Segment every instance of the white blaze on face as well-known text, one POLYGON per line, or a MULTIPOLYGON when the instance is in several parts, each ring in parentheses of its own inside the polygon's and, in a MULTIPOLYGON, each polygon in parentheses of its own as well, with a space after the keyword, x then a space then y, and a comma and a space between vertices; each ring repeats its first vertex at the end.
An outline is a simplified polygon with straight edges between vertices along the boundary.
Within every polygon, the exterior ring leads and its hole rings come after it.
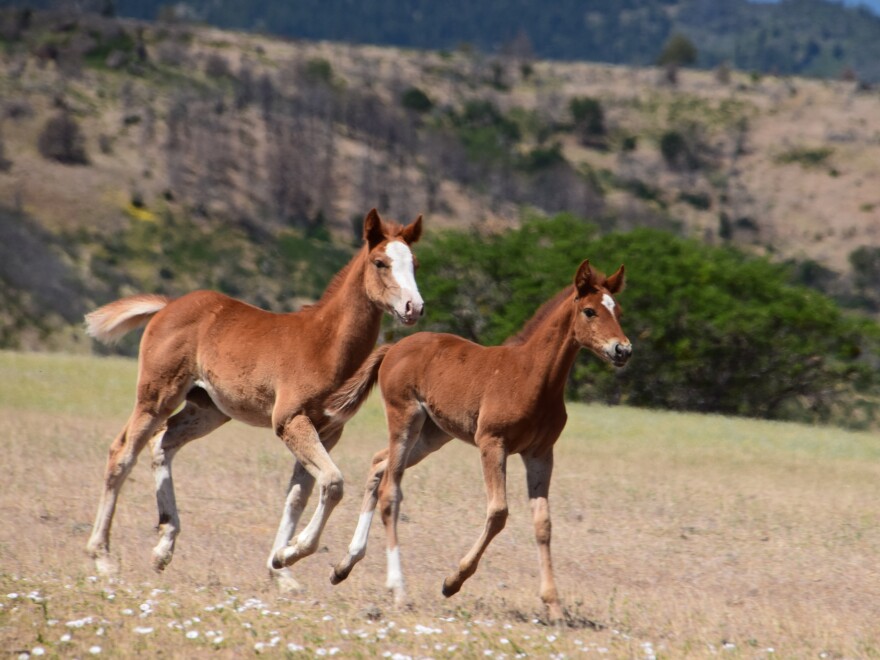
POLYGON ((400 308, 404 307, 409 300, 415 308, 421 308, 423 304, 415 279, 413 254, 407 244, 402 241, 397 240, 389 243, 385 248, 385 252, 390 261, 392 276, 401 290, 400 308))
POLYGON ((606 307, 613 316, 616 304, 614 300, 610 295, 606 293, 607 294, 603 294, 602 305, 606 307))

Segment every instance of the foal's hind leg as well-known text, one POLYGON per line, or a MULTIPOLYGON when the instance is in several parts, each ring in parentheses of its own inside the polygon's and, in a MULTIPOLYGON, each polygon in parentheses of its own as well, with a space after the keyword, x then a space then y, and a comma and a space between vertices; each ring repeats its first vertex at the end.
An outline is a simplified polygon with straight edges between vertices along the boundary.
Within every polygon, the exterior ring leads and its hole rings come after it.
POLYGON ((459 591, 464 581, 474 573, 482 555, 493 538, 504 528, 508 514, 506 494, 506 463, 507 455, 502 439, 493 437, 477 437, 477 441, 481 454, 482 467, 488 500, 486 521, 481 536, 465 557, 460 562, 458 570, 444 580, 442 592, 445 597, 452 596, 459 591))
POLYGON ((104 485, 91 535, 87 545, 87 552, 95 561, 98 572, 104 575, 111 575, 115 569, 109 554, 109 539, 112 522, 120 489, 137 461, 137 457, 150 438, 160 430, 167 416, 149 412, 138 404, 122 431, 111 444, 105 471, 104 485))
POLYGON ((539 456, 530 455, 522 457, 526 470, 527 484, 534 525, 536 542, 538 546, 540 570, 540 595, 547 608, 550 621, 560 621, 563 617, 563 611, 559 600, 554 578, 550 551, 551 529, 548 496, 553 464, 553 449, 539 456))
POLYGON ((164 433, 154 437, 151 444, 152 452, 152 467, 155 484, 159 519, 158 526, 160 538, 152 553, 153 568, 161 572, 170 562, 173 555, 175 541, 180 531, 180 523, 175 497, 171 466, 174 455, 184 445, 191 441, 208 434, 231 419, 219 410, 203 390, 196 389, 188 395, 188 400, 184 408, 170 418, 164 433))
MULTIPOLYGON (((365 556, 370 527, 378 500, 379 485, 388 465, 388 448, 377 453, 373 458, 370 472, 366 484, 364 497, 357 527, 350 544, 346 558, 336 564, 330 578, 331 584, 337 584, 346 579, 355 565, 365 556)), ((447 443, 452 438, 427 419, 417 442, 409 451, 406 458, 406 469, 415 465, 447 443)))
MULTIPOLYGON (((277 553, 282 550, 289 544, 315 483, 314 477, 308 472, 300 461, 296 459, 289 484, 284 508, 282 516, 267 564, 271 576, 275 579, 279 589, 283 592, 300 590, 300 586, 289 567, 275 568, 273 564, 277 553)), ((324 448, 329 452, 337 444, 342 432, 341 428, 323 440, 324 448)))

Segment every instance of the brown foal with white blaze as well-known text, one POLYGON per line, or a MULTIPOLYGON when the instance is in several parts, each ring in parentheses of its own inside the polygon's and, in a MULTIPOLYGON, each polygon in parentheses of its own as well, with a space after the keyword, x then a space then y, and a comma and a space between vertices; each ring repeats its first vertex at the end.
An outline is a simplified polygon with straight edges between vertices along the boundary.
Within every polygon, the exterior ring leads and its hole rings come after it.
POLYGON ((450 334, 417 333, 390 347, 380 346, 330 402, 327 414, 348 418, 356 412, 378 377, 389 429, 390 446, 374 456, 359 522, 346 558, 334 567, 330 582, 342 582, 365 553, 369 528, 378 499, 387 535, 387 586, 400 604, 405 598, 398 546, 397 525, 401 496, 400 484, 405 468, 416 464, 455 436, 478 447, 489 504, 483 532, 452 574, 444 580, 442 592, 447 597, 457 593, 465 580, 473 574, 490 541, 504 528, 507 516, 506 463, 509 454, 520 454, 525 465, 541 571, 540 593, 551 619, 558 620, 563 617, 552 570, 550 547, 551 528, 548 497, 553 461, 553 448, 567 421, 563 389, 579 348, 585 347, 605 361, 619 367, 628 361, 633 348, 620 327, 620 309, 613 296, 624 288, 624 266, 607 279, 584 261, 577 271, 574 282, 542 306, 521 332, 501 346, 484 347, 450 334))
POLYGON ((271 313, 213 291, 197 291, 174 300, 158 295, 139 295, 115 301, 87 315, 87 331, 98 340, 113 341, 134 328, 147 324, 140 345, 136 403, 127 424, 110 446, 103 491, 87 549, 103 574, 114 570, 109 554, 109 534, 119 491, 145 445, 150 441, 159 515, 160 538, 153 551, 153 566, 161 571, 171 560, 180 525, 171 475, 172 456, 185 444, 207 434, 233 418, 251 425, 272 428, 296 458, 282 518, 268 563, 285 588, 297 587, 287 566, 314 552, 326 521, 342 495, 343 477, 328 453, 340 438, 345 421, 324 414, 327 398, 358 369, 376 345, 383 311, 409 326, 423 314, 423 303, 414 278, 415 264, 410 246, 420 238, 422 216, 405 227, 381 219, 374 208, 364 219, 364 246, 335 277, 318 303, 289 314, 271 313), (310 522, 291 544, 294 531, 316 481, 321 497, 310 522))

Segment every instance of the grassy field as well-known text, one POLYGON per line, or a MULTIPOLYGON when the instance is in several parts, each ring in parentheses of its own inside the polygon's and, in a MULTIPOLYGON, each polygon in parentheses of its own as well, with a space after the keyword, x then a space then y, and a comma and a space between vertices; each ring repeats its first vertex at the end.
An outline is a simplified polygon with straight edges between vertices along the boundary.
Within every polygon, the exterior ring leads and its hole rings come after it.
POLYGON ((133 361, 0 352, 0 437, 4 451, 0 512, 0 647, 5 655, 88 656, 240 657, 254 654, 355 657, 589 657, 880 658, 880 437, 827 428, 571 404, 569 424, 559 444, 551 498, 556 576, 571 622, 562 628, 545 625, 538 595, 537 562, 522 467, 514 457, 509 469, 510 519, 461 593, 447 601, 440 594, 441 581, 479 534, 485 501, 475 450, 456 442, 407 474, 400 546, 412 605, 396 611, 384 589, 384 556, 381 523, 374 525, 367 557, 341 586, 329 585, 330 564, 343 556, 357 518, 362 483, 370 457, 386 442, 381 409, 376 395, 352 422, 334 454, 347 478, 347 495, 328 525, 320 552, 294 566, 305 592, 280 595, 263 569, 279 516, 292 458, 270 432, 233 423, 182 451, 174 466, 183 529, 174 561, 162 576, 148 568, 157 514, 147 460, 141 460, 124 490, 113 531, 112 551, 123 567, 112 583, 97 578, 84 550, 98 496, 106 448, 130 411, 136 367, 133 361))

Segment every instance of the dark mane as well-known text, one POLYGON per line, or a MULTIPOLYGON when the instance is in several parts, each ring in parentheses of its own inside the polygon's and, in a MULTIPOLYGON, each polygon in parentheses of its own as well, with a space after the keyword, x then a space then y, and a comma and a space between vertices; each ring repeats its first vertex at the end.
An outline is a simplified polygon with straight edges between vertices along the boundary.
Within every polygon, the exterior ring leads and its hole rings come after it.
POLYGON ((513 335, 506 340, 503 345, 516 345, 524 343, 531 337, 544 320, 550 316, 556 309, 560 305, 574 293, 574 285, 569 285, 552 298, 545 302, 525 324, 517 334, 513 335))

